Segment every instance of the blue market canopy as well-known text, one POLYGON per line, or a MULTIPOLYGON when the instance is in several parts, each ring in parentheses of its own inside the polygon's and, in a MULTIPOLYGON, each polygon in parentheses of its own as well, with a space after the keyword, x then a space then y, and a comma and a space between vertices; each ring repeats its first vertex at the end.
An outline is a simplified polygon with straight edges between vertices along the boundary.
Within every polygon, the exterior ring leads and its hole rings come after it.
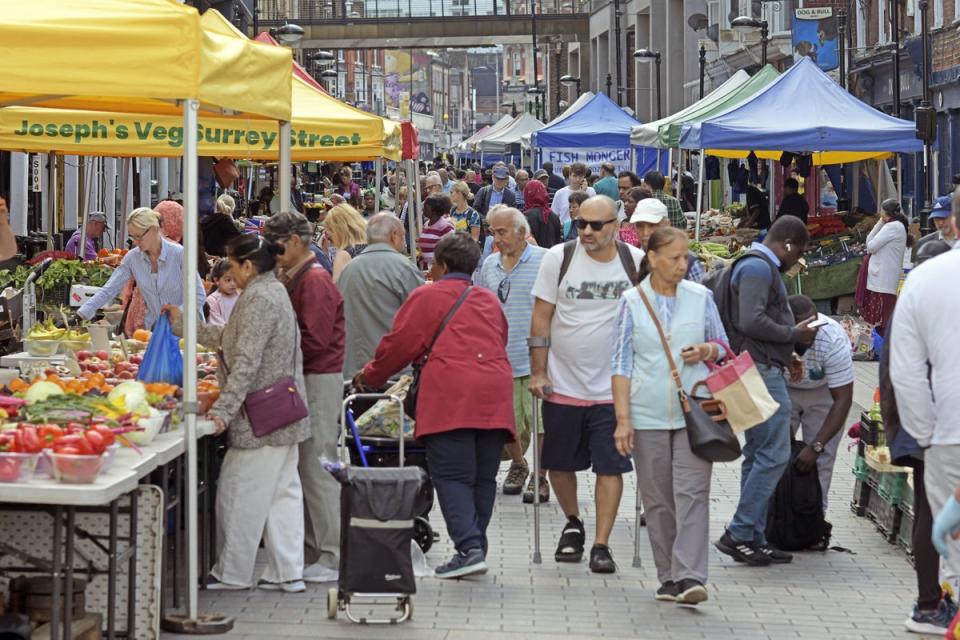
POLYGON ((586 104, 570 116, 549 124, 532 135, 533 146, 544 148, 629 148, 632 128, 641 124, 604 94, 598 93, 586 104))
POLYGON ((682 149, 705 149, 712 155, 735 157, 753 151, 760 157, 779 157, 780 152, 813 153, 815 164, 831 164, 863 159, 890 152, 917 152, 922 150, 922 143, 915 136, 915 123, 887 115, 862 102, 842 88, 805 56, 768 86, 746 101, 709 119, 684 125, 680 143, 682 149))

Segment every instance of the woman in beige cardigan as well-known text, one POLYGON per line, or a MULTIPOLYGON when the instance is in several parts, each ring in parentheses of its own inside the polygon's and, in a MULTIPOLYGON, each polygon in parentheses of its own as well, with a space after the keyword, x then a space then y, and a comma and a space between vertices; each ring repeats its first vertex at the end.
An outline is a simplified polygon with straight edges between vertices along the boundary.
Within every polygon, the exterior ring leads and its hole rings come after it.
MULTIPOLYGON (((249 393, 268 387, 283 377, 294 377, 303 398, 302 358, 296 321, 287 291, 274 274, 275 258, 280 248, 258 236, 245 235, 232 240, 226 247, 232 276, 243 291, 226 326, 202 325, 198 331, 198 342, 210 348, 219 348, 222 353, 218 376, 222 393, 207 415, 217 426, 217 433, 227 432, 228 449, 219 475, 216 508, 218 555, 207 589, 232 590, 249 589, 253 583, 255 561, 262 533, 268 565, 257 587, 298 593, 306 589, 302 581, 304 526, 301 486, 298 473, 298 444, 310 436, 310 425, 305 419, 262 437, 255 436, 241 406, 249 393)), ((178 310, 169 308, 174 328, 180 334, 181 318, 178 310)))

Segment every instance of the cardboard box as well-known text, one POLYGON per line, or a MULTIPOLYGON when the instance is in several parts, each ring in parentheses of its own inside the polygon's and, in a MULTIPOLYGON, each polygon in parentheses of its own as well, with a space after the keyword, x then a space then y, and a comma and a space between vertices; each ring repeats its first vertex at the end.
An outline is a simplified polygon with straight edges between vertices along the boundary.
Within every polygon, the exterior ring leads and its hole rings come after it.
POLYGON ((856 312, 857 308, 854 295, 844 295, 837 298, 836 315, 851 315, 856 312))

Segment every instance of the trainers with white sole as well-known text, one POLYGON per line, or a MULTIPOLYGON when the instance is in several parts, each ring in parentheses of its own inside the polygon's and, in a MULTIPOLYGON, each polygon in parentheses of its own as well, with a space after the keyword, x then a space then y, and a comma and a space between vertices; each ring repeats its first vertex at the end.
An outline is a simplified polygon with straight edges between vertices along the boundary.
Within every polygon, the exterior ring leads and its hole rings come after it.
POLYGON ((339 579, 339 573, 336 569, 331 569, 319 563, 315 563, 304 568, 303 575, 303 581, 310 583, 322 583, 337 582, 339 579))
POLYGON ((270 591, 281 591, 287 593, 301 593, 306 591, 306 586, 303 580, 295 580, 279 583, 262 580, 257 585, 258 589, 270 591))

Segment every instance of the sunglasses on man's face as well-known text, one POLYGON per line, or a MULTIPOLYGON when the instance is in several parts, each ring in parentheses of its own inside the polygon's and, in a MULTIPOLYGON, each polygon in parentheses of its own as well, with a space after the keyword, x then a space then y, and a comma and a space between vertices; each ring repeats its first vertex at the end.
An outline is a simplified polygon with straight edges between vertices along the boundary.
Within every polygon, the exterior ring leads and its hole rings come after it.
POLYGON ((598 232, 602 230, 604 226, 616 222, 616 218, 604 221, 588 221, 581 218, 577 218, 573 220, 574 226, 579 230, 584 230, 589 226, 593 231, 598 232))

